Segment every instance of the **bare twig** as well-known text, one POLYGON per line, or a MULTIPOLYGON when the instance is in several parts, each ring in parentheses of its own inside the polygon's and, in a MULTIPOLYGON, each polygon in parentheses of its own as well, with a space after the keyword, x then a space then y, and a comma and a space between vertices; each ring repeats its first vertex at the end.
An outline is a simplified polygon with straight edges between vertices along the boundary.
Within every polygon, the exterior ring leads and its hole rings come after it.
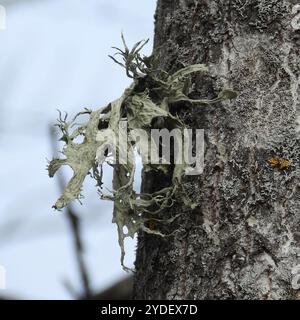
MULTIPOLYGON (((87 299, 91 298, 92 294, 91 291, 89 278, 87 268, 84 259, 84 250, 83 241, 81 235, 81 227, 80 220, 77 214, 73 210, 70 206, 67 206, 66 211, 66 215, 68 223, 69 223, 73 239, 74 252, 75 252, 78 267, 81 279, 83 290, 84 288, 84 298, 87 299)), ((57 139, 55 136, 55 132, 52 125, 49 129, 50 133, 50 137, 53 154, 57 153, 57 146, 55 142, 57 139)), ((59 188, 62 193, 66 185, 64 178, 62 174, 58 174, 58 180, 59 188)))

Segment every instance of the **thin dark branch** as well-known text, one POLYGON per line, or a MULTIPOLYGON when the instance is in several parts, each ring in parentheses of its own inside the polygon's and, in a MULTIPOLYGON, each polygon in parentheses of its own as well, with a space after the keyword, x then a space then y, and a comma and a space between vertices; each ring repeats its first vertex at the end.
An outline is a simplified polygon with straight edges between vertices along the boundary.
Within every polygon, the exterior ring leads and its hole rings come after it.
MULTIPOLYGON (((92 295, 90 284, 89 277, 86 265, 84 258, 84 248, 83 241, 81 235, 81 225, 80 220, 77 214, 73 210, 70 206, 67 206, 66 211, 66 217, 70 227, 72 235, 73 241, 74 250, 80 275, 83 289, 84 289, 84 297, 88 300, 92 295)), ((52 126, 50 126, 50 137, 53 154, 57 153, 57 142, 56 144, 57 138, 55 132, 52 126)), ((63 192, 66 184, 63 176, 60 171, 57 174, 58 179, 57 179, 59 186, 61 192, 63 192)))

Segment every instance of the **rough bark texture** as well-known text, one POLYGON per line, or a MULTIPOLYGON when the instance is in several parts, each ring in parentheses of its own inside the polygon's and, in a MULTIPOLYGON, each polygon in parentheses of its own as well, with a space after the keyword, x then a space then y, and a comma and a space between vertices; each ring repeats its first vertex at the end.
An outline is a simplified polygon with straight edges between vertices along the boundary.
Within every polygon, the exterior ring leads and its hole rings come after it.
MULTIPOLYGON (((299 91, 300 59, 300 33, 292 28, 292 7, 299 1, 274 0, 158 0, 154 52, 160 55, 162 68, 173 71, 185 64, 204 63, 210 66, 210 75, 194 77, 190 97, 215 97, 222 88, 229 87, 239 91, 239 97, 234 101, 211 106, 191 106, 187 104, 176 105, 174 109, 190 127, 205 129, 206 147, 204 173, 200 176, 185 178, 184 184, 199 207, 192 211, 188 210, 181 204, 176 204, 165 216, 183 213, 166 231, 178 230, 174 237, 164 239, 140 233, 137 252, 134 297, 140 299, 296 299, 300 296, 295 279, 300 261, 300 231, 299 126, 300 100, 299 91), (272 167, 267 161, 275 157, 287 159, 290 165, 284 169, 272 167)), ((149 175, 144 176, 143 191, 155 191, 168 182, 168 178, 149 175)), ((165 227, 157 225, 164 231, 165 227)))

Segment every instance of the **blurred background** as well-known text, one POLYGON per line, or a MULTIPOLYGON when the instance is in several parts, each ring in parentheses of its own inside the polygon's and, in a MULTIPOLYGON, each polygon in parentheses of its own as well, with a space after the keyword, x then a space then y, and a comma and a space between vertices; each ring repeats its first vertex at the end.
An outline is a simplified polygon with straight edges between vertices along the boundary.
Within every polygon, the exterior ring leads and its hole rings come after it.
MULTIPOLYGON (((58 116, 57 109, 68 112, 71 117, 85 107, 96 109, 119 97, 130 83, 122 69, 106 56, 115 52, 110 46, 122 46, 120 35, 122 30, 129 46, 142 39, 150 38, 150 42, 144 51, 144 55, 152 52, 153 24, 156 0, 124 0, 0 0, 0 5, 6 8, 6 30, 0 30, 0 178, 0 263, 6 270, 6 290, 0 289, 0 298, 37 299, 119 298, 127 297, 131 284, 121 266, 116 226, 112 224, 112 203, 100 201, 93 179, 87 178, 84 187, 83 205, 74 202, 69 211, 56 212, 51 208, 60 193, 60 187, 57 177, 49 179, 46 171, 47 159, 51 159, 56 148, 62 146, 56 144, 56 137, 50 130, 58 116)), ((126 266, 134 265, 135 240, 126 242, 126 266)), ((66 181, 72 172, 66 169, 60 173, 60 179, 66 181)), ((105 182, 109 181, 112 172, 106 171, 105 182)))

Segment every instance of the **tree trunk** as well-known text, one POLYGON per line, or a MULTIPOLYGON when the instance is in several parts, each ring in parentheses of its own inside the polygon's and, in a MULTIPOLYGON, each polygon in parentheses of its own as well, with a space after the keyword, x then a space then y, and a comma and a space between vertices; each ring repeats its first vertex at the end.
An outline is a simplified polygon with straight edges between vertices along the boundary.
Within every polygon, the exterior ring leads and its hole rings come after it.
MULTIPOLYGON (((169 231, 177 230, 174 236, 165 238, 141 233, 138 240, 134 294, 135 299, 300 299, 299 283, 300 277, 300 196, 299 161, 300 151, 299 116, 300 32, 290 25, 293 19, 292 8, 298 1, 274 0, 158 0, 156 22, 154 53, 160 56, 161 67, 172 72, 183 66, 198 63, 206 63, 211 71, 207 74, 194 76, 189 96, 194 98, 203 97, 214 98, 224 87, 239 91, 239 97, 233 101, 210 106, 182 104, 173 108, 191 128, 205 129, 205 167, 202 175, 184 178, 184 185, 199 206, 191 211, 178 202, 164 216, 182 214, 170 227, 169 231)), ((143 176, 143 189, 147 192, 157 190, 169 180, 148 174, 143 176)))

